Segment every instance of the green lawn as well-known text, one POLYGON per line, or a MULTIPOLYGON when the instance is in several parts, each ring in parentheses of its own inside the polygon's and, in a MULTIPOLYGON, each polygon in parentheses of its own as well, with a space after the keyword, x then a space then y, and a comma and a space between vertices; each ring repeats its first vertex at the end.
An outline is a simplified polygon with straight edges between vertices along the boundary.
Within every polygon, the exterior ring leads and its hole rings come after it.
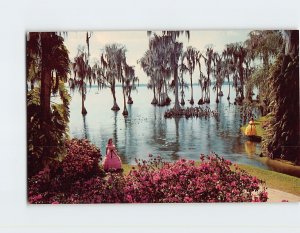
MULTIPOLYGON (((279 190, 284 191, 298 195, 300 195, 300 178, 273 171, 269 171, 267 170, 261 169, 247 165, 241 164, 240 167, 248 172, 249 174, 254 175, 260 179, 266 181, 267 187, 274 188, 279 190)), ((280 161, 271 160, 269 165, 275 170, 289 170, 291 174, 299 173, 299 169, 291 165, 279 162, 280 161)), ((269 119, 265 116, 255 120, 257 135, 258 136, 262 137, 265 131, 261 125, 269 119)), ((247 125, 241 127, 243 134, 246 129, 247 125)))
POLYGON ((262 169, 248 165, 243 164, 239 164, 239 167, 244 170, 248 172, 250 175, 255 176, 260 179, 265 181, 267 186, 267 187, 276 189, 290 193, 300 196, 300 178, 273 171, 262 169))
MULTIPOLYGON (((300 178, 295 177, 280 173, 273 171, 262 169, 253 166, 242 164, 237 165, 242 169, 249 173, 250 175, 255 176, 259 179, 260 179, 266 182, 266 186, 270 188, 278 189, 279 190, 290 193, 300 196, 300 178)), ((131 169, 134 165, 123 164, 122 166, 124 170, 124 174, 128 174, 131 169)), ((196 161, 196 165, 200 164, 196 161)))

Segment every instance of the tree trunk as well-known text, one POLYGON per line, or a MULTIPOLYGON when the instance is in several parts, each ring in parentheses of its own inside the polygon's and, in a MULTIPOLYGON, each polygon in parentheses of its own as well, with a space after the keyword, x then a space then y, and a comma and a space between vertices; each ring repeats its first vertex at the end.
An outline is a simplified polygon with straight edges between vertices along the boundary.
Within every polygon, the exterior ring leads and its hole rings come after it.
POLYGON ((87 116, 83 115, 83 123, 84 135, 85 139, 89 139, 88 127, 87 126, 86 121, 86 117, 87 116))
POLYGON ((180 104, 183 105, 185 105, 184 96, 184 86, 183 75, 183 71, 181 74, 181 100, 180 104))
POLYGON ((110 109, 114 111, 119 111, 120 109, 117 103, 115 93, 115 84, 113 81, 113 84, 111 86, 111 91, 113 96, 114 104, 112 108, 110 109))
POLYGON ((178 70, 177 65, 174 70, 174 74, 175 88, 175 104, 174 108, 175 110, 179 110, 180 108, 178 94, 178 70))
POLYGON ((190 77, 191 91, 191 97, 190 104, 193 105, 194 103, 193 94, 193 90, 192 77, 192 73, 190 73, 190 77))
POLYGON ((228 81, 229 91, 228 95, 227 100, 230 100, 230 81, 228 76, 228 81))
POLYGON ((207 88, 207 98, 206 103, 210 103, 210 74, 208 73, 207 88))
POLYGON ((243 69, 242 65, 240 65, 239 72, 241 87, 240 94, 241 92, 241 101, 245 100, 244 99, 244 80, 243 73, 243 69))
POLYGON ((164 79, 164 83, 165 93, 166 94, 165 96, 167 99, 168 95, 167 88, 167 83, 166 79, 164 79))
MULTIPOLYGON (((41 127, 42 134, 45 135, 46 143, 48 140, 49 134, 47 133, 49 129, 49 126, 51 118, 50 97, 51 99, 51 71, 46 67, 42 67, 41 85, 40 98, 41 118, 42 122, 41 127)), ((46 166, 48 159, 50 155, 50 149, 49 151, 51 145, 48 145, 42 148, 42 155, 41 160, 42 166, 46 166)))
POLYGON ((216 96, 216 103, 219 103, 219 90, 218 92, 219 89, 217 84, 216 89, 216 93, 217 91, 216 96))
POLYGON ((153 99, 151 103, 151 104, 156 105, 158 102, 156 97, 156 93, 155 88, 156 90, 155 85, 153 85, 153 96, 154 94, 153 99))
POLYGON ((131 87, 129 87, 128 96, 127 104, 133 104, 133 101, 131 95, 131 91, 132 91, 131 87))
POLYGON ((161 106, 161 88, 162 87, 158 88, 158 105, 161 106))
POLYGON ((81 91, 82 103, 82 112, 81 110, 82 115, 86 115, 87 113, 87 111, 84 104, 85 99, 84 86, 84 82, 82 77, 81 81, 82 87, 81 89, 82 93, 81 91))
POLYGON ((124 82, 122 79, 122 85, 123 95, 123 99, 124 109, 122 114, 125 116, 129 115, 128 114, 127 108, 126 105, 125 88, 124 86, 124 82))
POLYGON ((42 74, 41 85, 40 98, 41 116, 43 121, 47 123, 49 123, 50 119, 50 112, 51 114, 50 106, 51 88, 51 71, 46 67, 42 67, 42 74))
POLYGON ((133 101, 130 93, 129 92, 128 101, 127 99, 127 104, 133 104, 133 101))

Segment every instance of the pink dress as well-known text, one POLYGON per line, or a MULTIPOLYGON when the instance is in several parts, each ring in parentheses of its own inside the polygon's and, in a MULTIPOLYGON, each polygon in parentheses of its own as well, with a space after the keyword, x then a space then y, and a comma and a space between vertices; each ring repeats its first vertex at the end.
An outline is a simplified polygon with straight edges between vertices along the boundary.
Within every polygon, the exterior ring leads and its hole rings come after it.
POLYGON ((103 162, 103 166, 105 171, 112 170, 116 170, 121 169, 121 160, 119 156, 117 155, 116 150, 114 145, 113 144, 111 145, 107 145, 106 148, 107 148, 106 150, 107 152, 103 162))

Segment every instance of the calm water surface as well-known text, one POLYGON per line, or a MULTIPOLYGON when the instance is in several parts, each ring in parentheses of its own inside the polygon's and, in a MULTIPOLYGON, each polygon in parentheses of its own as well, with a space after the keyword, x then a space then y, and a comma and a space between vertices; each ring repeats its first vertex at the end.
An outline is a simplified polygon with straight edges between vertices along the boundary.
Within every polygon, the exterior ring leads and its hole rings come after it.
MULTIPOLYGON (((201 153, 207 154, 212 151, 236 163, 248 164, 257 166, 265 169, 269 169, 266 165, 258 161, 256 153, 260 152, 260 144, 247 141, 242 135, 240 131, 241 121, 239 107, 235 106, 227 101, 228 87, 226 84, 223 88, 224 95, 218 105, 215 102, 216 94, 211 90, 211 104, 209 105, 212 110, 217 110, 220 114, 219 119, 212 118, 204 119, 197 118, 165 119, 164 114, 165 110, 173 106, 174 102, 167 107, 157 107, 150 104, 153 97, 152 90, 148 90, 145 86, 138 87, 138 91, 132 92, 133 105, 127 105, 129 114, 127 118, 122 116, 123 104, 121 87, 116 87, 117 97, 117 101, 121 109, 120 111, 116 112, 110 110, 113 104, 113 99, 109 89, 99 90, 96 86, 88 90, 85 104, 88 113, 84 118, 81 114, 81 97, 78 92, 72 93, 72 100, 70 106, 70 121, 69 125, 71 137, 82 138, 86 138, 99 147, 104 155, 106 142, 111 136, 124 163, 135 164, 135 158, 144 159, 148 159, 148 154, 161 155, 165 160, 172 161, 182 158, 198 160, 201 153)), ((200 97, 200 87, 195 85, 194 92, 194 97, 196 104, 200 97)), ((186 107, 190 105, 187 100, 190 99, 190 91, 186 89, 186 107)), ((231 101, 233 101, 235 94, 231 91, 231 101)), ((170 92, 170 98, 174 101, 174 96, 170 92)))

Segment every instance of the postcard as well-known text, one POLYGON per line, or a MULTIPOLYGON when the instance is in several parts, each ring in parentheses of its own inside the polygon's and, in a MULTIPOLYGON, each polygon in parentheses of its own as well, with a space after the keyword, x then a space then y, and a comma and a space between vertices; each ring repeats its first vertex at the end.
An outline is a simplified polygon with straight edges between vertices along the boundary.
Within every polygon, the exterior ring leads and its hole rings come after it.
POLYGON ((146 31, 84 31, 26 32, 26 93, 27 115, 27 199, 29 204, 164 203, 262 202, 300 202, 299 102, 299 30, 208 30, 146 31))

